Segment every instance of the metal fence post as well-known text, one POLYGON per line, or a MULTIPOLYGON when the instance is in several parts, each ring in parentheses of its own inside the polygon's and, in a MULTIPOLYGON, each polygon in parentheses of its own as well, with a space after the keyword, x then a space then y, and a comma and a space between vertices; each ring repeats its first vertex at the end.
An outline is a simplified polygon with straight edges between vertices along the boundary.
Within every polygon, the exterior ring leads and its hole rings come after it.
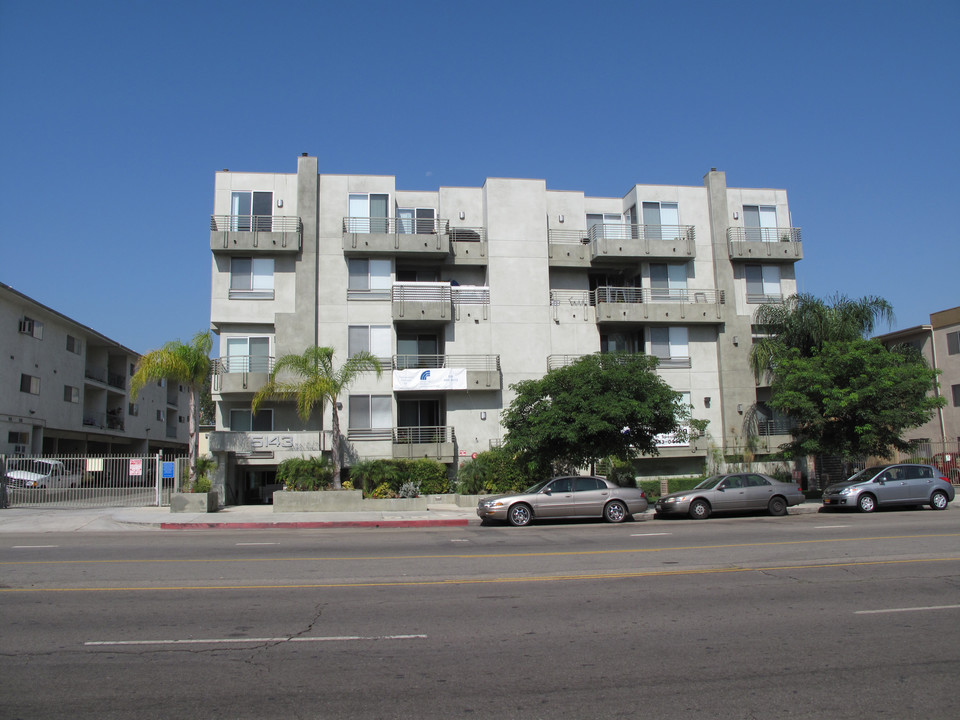
POLYGON ((155 464, 155 488, 156 492, 155 497, 155 503, 157 507, 160 507, 162 498, 161 490, 162 486, 162 450, 157 452, 155 464))

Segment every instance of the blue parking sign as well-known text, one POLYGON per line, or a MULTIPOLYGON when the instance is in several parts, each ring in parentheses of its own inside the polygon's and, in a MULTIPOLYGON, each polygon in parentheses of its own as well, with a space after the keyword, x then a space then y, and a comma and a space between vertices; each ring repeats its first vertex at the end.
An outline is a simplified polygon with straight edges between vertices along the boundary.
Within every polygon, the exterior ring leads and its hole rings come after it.
POLYGON ((175 477, 175 462, 171 461, 162 461, 162 478, 166 479, 170 478, 171 479, 175 477))

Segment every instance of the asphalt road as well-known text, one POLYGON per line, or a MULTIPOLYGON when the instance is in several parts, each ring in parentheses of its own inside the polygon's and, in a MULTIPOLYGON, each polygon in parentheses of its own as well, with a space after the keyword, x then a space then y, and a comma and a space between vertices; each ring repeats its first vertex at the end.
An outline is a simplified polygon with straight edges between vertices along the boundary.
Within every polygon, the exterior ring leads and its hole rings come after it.
POLYGON ((621 526, 576 522, 521 528, 479 527, 414 530, 340 530, 0 535, 0 718, 405 718, 409 717, 588 718, 955 718, 960 701, 960 515, 918 511, 629 523, 621 526))

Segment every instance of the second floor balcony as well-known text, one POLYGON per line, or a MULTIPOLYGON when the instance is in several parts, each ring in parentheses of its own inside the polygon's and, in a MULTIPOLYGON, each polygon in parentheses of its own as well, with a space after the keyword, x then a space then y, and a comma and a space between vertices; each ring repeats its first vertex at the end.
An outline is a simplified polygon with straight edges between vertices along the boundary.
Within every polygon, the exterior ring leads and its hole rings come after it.
POLYGON ((729 227, 727 233, 729 256, 732 260, 746 260, 770 262, 795 262, 802 259, 803 255, 801 236, 801 229, 792 227, 767 228, 729 227))
POLYGON ((554 318, 558 322, 562 319, 564 308, 571 317, 582 317, 589 306, 594 307, 596 322, 679 323, 719 323, 723 314, 721 306, 725 304, 725 294, 721 291, 710 289, 672 289, 602 286, 592 291, 553 290, 549 295, 554 318))
POLYGON ((411 257, 447 260, 455 264, 474 265, 487 263, 487 244, 485 227, 473 227, 451 226, 449 220, 437 218, 380 217, 344 217, 343 222, 343 250, 345 255, 368 256, 411 257))
POLYGON ((431 324, 441 324, 466 316, 487 320, 490 301, 489 287, 485 286, 457 285, 447 282, 399 282, 393 284, 391 291, 392 313, 395 322, 401 322, 431 324))
POLYGON ((690 259, 696 257, 695 236, 695 227, 686 225, 601 224, 596 224, 585 230, 571 230, 555 228, 548 229, 548 252, 551 265, 557 267, 579 267, 630 260, 681 258, 690 259))
POLYGON ((211 234, 211 250, 215 253, 253 255, 258 253, 274 255, 288 253, 294 254, 300 251, 302 246, 302 220, 295 216, 247 215, 212 215, 210 224, 211 234))
POLYGON ((212 361, 211 392, 222 395, 235 394, 253 394, 264 386, 273 368, 274 360, 272 356, 257 355, 253 356, 242 356, 232 355, 212 361))

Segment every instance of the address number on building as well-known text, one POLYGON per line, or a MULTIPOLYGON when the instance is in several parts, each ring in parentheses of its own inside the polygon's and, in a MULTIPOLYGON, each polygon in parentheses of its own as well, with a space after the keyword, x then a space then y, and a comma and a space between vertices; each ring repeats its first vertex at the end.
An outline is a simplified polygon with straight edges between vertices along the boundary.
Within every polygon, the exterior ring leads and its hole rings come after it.
POLYGON ((294 448, 294 440, 292 436, 280 435, 271 435, 267 436, 257 435, 252 435, 248 437, 251 445, 254 449, 285 448, 294 448))

